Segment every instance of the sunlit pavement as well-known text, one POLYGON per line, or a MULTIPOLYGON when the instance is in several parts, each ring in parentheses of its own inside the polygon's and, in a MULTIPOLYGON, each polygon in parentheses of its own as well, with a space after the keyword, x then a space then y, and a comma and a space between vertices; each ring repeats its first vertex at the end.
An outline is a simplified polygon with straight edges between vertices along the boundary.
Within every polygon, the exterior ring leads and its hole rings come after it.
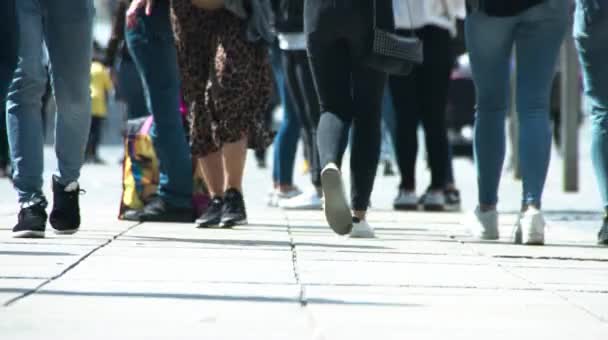
MULTIPOLYGON (((371 220, 379 237, 371 240, 356 240, 335 236, 324 222, 321 211, 288 212, 266 207, 266 194, 271 185, 269 170, 258 170, 250 159, 245 186, 250 225, 232 230, 196 229, 193 225, 120 222, 116 219, 121 186, 118 147, 106 147, 101 151, 109 166, 86 166, 81 183, 87 193, 81 197, 84 221, 81 232, 73 236, 55 236, 48 230, 46 239, 33 240, 11 239, 11 229, 16 219, 15 195, 7 181, 0 180, 0 306, 0 339, 360 339, 606 339, 608 332, 608 249, 594 245, 601 218, 598 199, 587 151, 581 150, 581 191, 576 194, 561 193, 561 160, 554 154, 544 204, 550 226, 545 247, 513 246, 511 236, 522 185, 506 173, 501 189, 501 241, 479 243, 467 237, 460 213, 396 213, 390 209, 399 178, 378 176, 372 202, 371 220)), ((465 212, 475 206, 475 171, 470 160, 456 160, 456 175, 463 194, 465 212)), ((419 167, 419 190, 424 190, 428 179, 422 160, 419 167)), ((52 168, 52 149, 46 149, 48 169, 52 168)), ((297 175, 299 186, 306 187, 307 177, 297 175)))

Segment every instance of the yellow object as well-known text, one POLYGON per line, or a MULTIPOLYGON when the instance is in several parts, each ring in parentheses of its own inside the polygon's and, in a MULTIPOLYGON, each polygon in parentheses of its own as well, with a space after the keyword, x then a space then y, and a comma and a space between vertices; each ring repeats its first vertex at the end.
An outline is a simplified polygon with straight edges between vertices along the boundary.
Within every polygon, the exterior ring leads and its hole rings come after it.
POLYGON ((107 93, 113 89, 113 87, 110 75, 107 69, 100 62, 94 61, 91 66, 91 83, 90 87, 92 107, 92 115, 95 117, 105 118, 107 115, 107 93))

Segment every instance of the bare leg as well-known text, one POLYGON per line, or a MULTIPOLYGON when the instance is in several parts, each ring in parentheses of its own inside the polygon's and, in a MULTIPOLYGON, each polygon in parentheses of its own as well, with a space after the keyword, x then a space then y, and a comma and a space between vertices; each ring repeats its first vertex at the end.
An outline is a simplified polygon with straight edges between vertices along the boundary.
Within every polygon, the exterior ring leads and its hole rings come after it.
POLYGON ((246 136, 234 143, 225 144, 222 150, 223 152, 223 161, 226 183, 226 189, 235 189, 242 193, 242 183, 247 153, 247 138, 246 136))
POLYGON ((198 159, 198 165, 201 171, 211 197, 223 197, 225 184, 224 173, 224 165, 222 161, 222 151, 218 151, 198 159))

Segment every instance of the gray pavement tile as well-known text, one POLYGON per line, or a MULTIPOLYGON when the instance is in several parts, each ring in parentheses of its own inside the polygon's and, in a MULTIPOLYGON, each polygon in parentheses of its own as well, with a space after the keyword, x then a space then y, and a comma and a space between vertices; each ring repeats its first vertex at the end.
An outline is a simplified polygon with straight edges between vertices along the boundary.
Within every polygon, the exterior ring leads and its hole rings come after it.
POLYGON ((584 309, 604 322, 608 324, 608 291, 601 294, 595 293, 567 292, 559 292, 559 296, 560 295, 566 298, 569 302, 578 306, 584 309))
POLYGON ((107 297, 63 297, 54 295, 38 298, 35 305, 25 303, 4 311, 0 310, 0 329, 11 335, 11 340, 28 340, 51 339, 55 340, 108 339, 259 339, 303 339, 311 339, 309 321, 304 311, 297 304, 268 302, 205 300, 184 300, 149 298, 107 297))
POLYGON ((324 339, 368 339, 372 338, 393 339, 413 338, 418 339, 548 339, 604 339, 608 326, 582 310, 571 305, 558 297, 542 291, 515 291, 472 289, 412 289, 381 287, 321 287, 307 287, 306 294, 308 305, 317 333, 322 334, 324 339), (328 303, 324 300, 329 297, 343 301, 340 303, 328 303))
POLYGON ((337 262, 298 260, 298 266, 300 270, 300 278, 304 284, 344 285, 353 284, 368 286, 385 285, 436 287, 458 287, 501 288, 525 289, 530 287, 529 283, 508 273, 494 265, 441 263, 395 263, 375 262, 362 260, 353 262, 337 262))

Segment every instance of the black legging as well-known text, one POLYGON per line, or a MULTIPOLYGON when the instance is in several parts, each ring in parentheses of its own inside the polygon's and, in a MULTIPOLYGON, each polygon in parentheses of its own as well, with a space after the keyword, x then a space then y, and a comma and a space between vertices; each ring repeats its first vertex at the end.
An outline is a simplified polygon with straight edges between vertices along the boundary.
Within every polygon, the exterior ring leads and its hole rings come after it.
POLYGON ((372 24, 372 3, 360 1, 335 1, 331 3, 321 0, 305 0, 305 24, 308 35, 308 50, 311 67, 320 103, 321 113, 317 139, 321 164, 323 167, 332 162, 340 165, 348 136, 349 129, 352 122, 351 172, 352 176, 351 198, 353 210, 364 211, 368 208, 379 158, 381 136, 380 122, 381 102, 386 79, 385 74, 362 65, 361 58, 366 52, 366 42, 369 42, 372 24))
POLYGON ((17 23, 15 9, 15 0, 2 0, 0 3, 0 37, 2 37, 2 43, 0 49, 0 167, 5 168, 9 161, 9 156, 7 136, 5 108, 8 88, 12 80, 15 67, 17 63, 18 43, 18 36, 17 23))
POLYGON ((407 190, 415 190, 415 173, 418 147, 417 129, 421 121, 423 126, 428 155, 428 160, 432 179, 430 189, 444 190, 448 179, 448 171, 450 167, 449 148, 446 129, 446 108, 450 73, 452 66, 451 39, 449 31, 433 26, 427 26, 416 31, 418 35, 424 42, 424 63, 415 68, 412 74, 404 77, 392 76, 388 79, 396 113, 396 138, 395 145, 397 160, 402 176, 400 188, 407 190))
POLYGON ((290 96, 294 104, 296 113, 302 125, 305 138, 302 138, 307 145, 308 157, 311 166, 310 171, 312 184, 316 187, 321 186, 320 174, 321 170, 319 156, 319 150, 316 144, 317 136, 317 128, 320 117, 319 104, 306 52, 304 51, 282 51, 282 61, 287 89, 290 96))

